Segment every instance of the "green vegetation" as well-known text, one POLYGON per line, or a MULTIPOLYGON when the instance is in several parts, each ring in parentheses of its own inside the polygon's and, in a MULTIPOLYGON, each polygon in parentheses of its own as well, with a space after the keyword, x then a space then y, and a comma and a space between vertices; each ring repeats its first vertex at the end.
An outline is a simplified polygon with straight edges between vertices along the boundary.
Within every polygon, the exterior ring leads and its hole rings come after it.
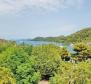
POLYGON ((59 67, 61 61, 59 51, 58 53, 57 46, 51 45, 41 45, 43 46, 38 46, 33 48, 32 53, 32 59, 33 57, 35 61, 36 59, 35 68, 35 69, 41 73, 42 79, 46 79, 47 77, 47 79, 55 74, 53 73, 56 72, 58 67, 59 67))
POLYGON ((37 83, 41 80, 47 80, 51 83, 49 84, 91 84, 91 45, 82 42, 78 42, 74 44, 73 43, 73 48, 76 53, 73 54, 69 52, 66 48, 67 47, 61 47, 51 44, 35 46, 23 44, 16 44, 15 42, 7 41, 4 41, 0 42, 0 84, 39 84, 37 83))
POLYGON ((61 48, 60 47, 59 51, 61 58, 63 61, 69 61, 70 59, 71 53, 69 52, 68 51, 65 47, 61 48))
POLYGON ((63 43, 66 39, 66 37, 64 36, 60 36, 56 37, 37 37, 31 40, 36 41, 47 41, 52 42, 56 42, 61 43, 59 42, 63 43))
POLYGON ((13 75, 7 68, 1 67, 0 68, 0 84, 16 84, 16 82, 13 75))
POLYGON ((67 63, 63 63, 65 62, 61 63, 60 67, 58 71, 55 75, 55 76, 50 78, 50 84, 91 84, 91 62, 81 62, 77 64, 67 63))
POLYGON ((91 58, 91 46, 88 45, 84 43, 76 43, 74 46, 74 51, 78 52, 76 54, 76 55, 79 61, 86 60, 90 58, 91 58))
POLYGON ((88 28, 81 30, 68 36, 64 36, 52 37, 44 37, 46 38, 42 37, 37 37, 32 40, 36 41, 48 41, 53 42, 66 43, 73 43, 80 42, 84 42, 88 43, 91 42, 91 28, 88 28))
POLYGON ((77 32, 66 37, 67 38, 67 42, 73 42, 71 43, 78 42, 87 42, 87 43, 91 42, 91 28, 87 28, 82 30, 81 30, 77 32))

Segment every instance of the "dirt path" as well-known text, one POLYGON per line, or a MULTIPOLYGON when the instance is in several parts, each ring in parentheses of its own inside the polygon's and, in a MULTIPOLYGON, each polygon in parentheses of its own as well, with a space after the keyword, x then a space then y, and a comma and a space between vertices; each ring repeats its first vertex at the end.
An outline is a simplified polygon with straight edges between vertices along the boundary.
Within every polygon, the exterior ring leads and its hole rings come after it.
POLYGON ((43 80, 38 83, 39 84, 49 84, 49 82, 45 80, 43 80))

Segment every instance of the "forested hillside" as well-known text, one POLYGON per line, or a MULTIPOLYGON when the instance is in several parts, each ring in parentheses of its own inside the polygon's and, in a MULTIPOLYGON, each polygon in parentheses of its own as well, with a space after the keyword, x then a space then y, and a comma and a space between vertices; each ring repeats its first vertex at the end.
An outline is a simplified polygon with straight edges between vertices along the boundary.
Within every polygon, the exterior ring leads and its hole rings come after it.
POLYGON ((51 41, 55 42, 68 43, 82 42, 91 42, 91 28, 86 28, 84 29, 79 31, 67 36, 63 36, 53 37, 44 37, 46 38, 42 37, 37 37, 31 40, 38 41, 51 41))
POLYGON ((77 32, 66 37, 67 39, 66 38, 67 42, 83 42, 81 41, 86 42, 91 42, 91 28, 87 28, 82 30, 81 30, 77 32))
POLYGON ((31 40, 36 41, 44 41, 57 42, 63 42, 67 39, 66 38, 65 36, 60 36, 56 37, 37 37, 31 40))

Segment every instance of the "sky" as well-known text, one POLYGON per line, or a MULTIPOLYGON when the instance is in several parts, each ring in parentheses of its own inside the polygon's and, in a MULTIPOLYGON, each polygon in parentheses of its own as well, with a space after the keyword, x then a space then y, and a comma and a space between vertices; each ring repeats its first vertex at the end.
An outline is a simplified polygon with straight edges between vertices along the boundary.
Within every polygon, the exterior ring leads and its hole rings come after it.
POLYGON ((54 36, 65 35, 65 36, 75 32, 84 28, 91 27, 91 0, 0 0, 0 38, 11 39, 25 39, 37 37, 39 36, 42 37, 54 36))

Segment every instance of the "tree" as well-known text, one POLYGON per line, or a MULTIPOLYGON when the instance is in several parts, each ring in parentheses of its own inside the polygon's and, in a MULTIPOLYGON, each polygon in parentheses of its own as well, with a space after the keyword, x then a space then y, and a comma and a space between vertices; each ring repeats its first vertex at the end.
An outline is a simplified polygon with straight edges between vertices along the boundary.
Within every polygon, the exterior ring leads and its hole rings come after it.
POLYGON ((0 66, 6 67, 10 69, 11 69, 11 70, 15 75, 17 67, 22 64, 27 62, 29 59, 29 57, 27 53, 26 52, 25 53, 23 49, 18 47, 19 46, 13 46, 8 48, 7 49, 7 50, 3 52, 0 56, 1 60, 0 58, 0 66))
POLYGON ((67 48, 63 47, 62 49, 61 47, 59 52, 62 60, 65 61, 69 61, 70 59, 70 52, 67 51, 67 48))
POLYGON ((16 84, 16 81, 12 73, 7 69, 3 67, 0 67, 0 84, 16 84))
POLYGON ((30 62, 23 64, 19 66, 18 67, 16 71, 17 84, 38 84, 38 83, 41 78, 40 73, 35 71, 34 66, 34 60, 31 60, 30 62))
POLYGON ((76 64, 75 65, 71 63, 66 63, 65 62, 61 63, 61 67, 60 65, 58 72, 54 75, 56 76, 50 78, 50 84, 91 84, 91 62, 86 63, 88 62, 83 62, 76 64))
POLYGON ((78 57, 78 59, 83 60, 85 60, 91 57, 91 46, 87 45, 89 44, 81 43, 76 43, 74 46, 74 51, 78 52, 76 54, 78 57))
POLYGON ((20 45, 21 48, 30 56, 31 56, 33 46, 32 45, 28 45, 27 44, 23 45, 20 45))
POLYGON ((48 79, 51 75, 52 77, 54 73, 57 69, 60 64, 61 61, 60 56, 58 52, 57 46, 49 44, 50 45, 43 45, 34 47, 32 51, 32 56, 34 59, 35 61, 36 59, 35 68, 36 70, 40 72, 43 79, 47 79, 46 78, 48 79))
POLYGON ((36 72, 34 68, 35 62, 36 61, 32 59, 31 56, 28 55, 32 52, 29 51, 31 51, 31 47, 26 45, 26 46, 17 45, 19 46, 15 45, 17 46, 12 46, 7 48, 6 51, 5 51, 1 54, 0 55, 0 59, 1 57, 0 62, 0 66, 6 67, 10 69, 16 78, 17 84, 37 84, 40 79, 40 74, 37 70, 36 72), (27 49, 30 49, 28 52, 27 49))

